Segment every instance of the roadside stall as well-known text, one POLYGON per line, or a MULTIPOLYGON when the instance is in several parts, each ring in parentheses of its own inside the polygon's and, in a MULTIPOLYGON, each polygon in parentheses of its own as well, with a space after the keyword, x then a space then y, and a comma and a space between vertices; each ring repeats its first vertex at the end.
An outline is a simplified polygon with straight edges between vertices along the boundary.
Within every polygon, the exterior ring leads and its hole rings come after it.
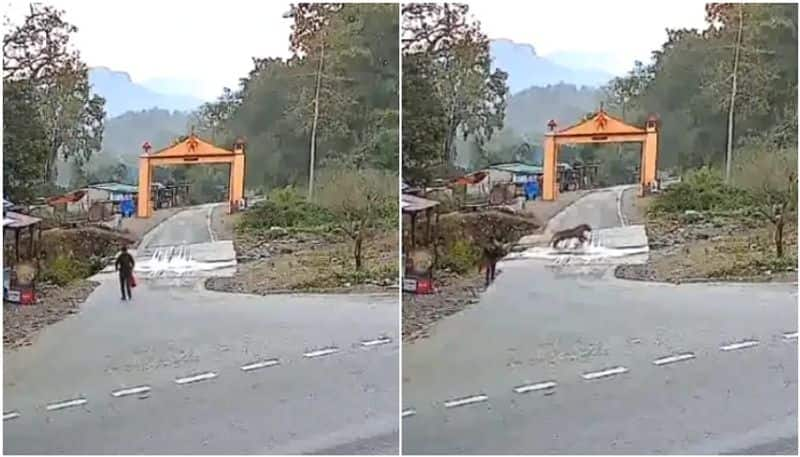
POLYGON ((38 270, 36 259, 36 244, 41 242, 41 219, 16 212, 4 212, 3 219, 4 242, 3 279, 3 295, 4 301, 19 304, 32 304, 36 302, 35 282, 38 270), (20 250, 20 235, 26 232, 28 236, 27 249, 25 253, 20 250), (9 232, 13 233, 13 239, 6 236, 9 232), (5 240, 14 240, 12 245, 5 240))
POLYGON ((435 249, 433 239, 439 216, 438 210, 439 202, 407 194, 402 194, 401 207, 403 216, 409 216, 410 224, 402 224, 409 229, 404 239, 404 260, 403 291, 408 292, 422 294, 433 292, 433 271, 435 264, 435 249), (424 216, 426 225, 425 236, 425 241, 422 246, 418 246, 416 233, 417 221, 420 216, 424 216), (432 221, 434 232, 432 234, 432 221))

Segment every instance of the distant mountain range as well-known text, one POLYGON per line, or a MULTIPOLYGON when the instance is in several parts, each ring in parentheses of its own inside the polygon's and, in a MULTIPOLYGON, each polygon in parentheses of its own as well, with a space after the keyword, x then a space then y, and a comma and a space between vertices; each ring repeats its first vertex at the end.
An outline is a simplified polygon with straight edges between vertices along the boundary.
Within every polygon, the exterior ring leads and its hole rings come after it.
MULTIPOLYGON (((106 99, 106 108, 107 117, 114 117, 129 111, 139 111, 159 108, 170 111, 191 111, 201 105, 203 101, 189 95, 160 93, 149 88, 144 85, 133 82, 128 73, 111 70, 105 67, 94 67, 89 70, 89 78, 93 92, 102 96, 106 99)), ((167 84, 162 81, 157 81, 162 87, 167 84)))
MULTIPOLYGON (((519 43, 506 39, 495 39, 490 41, 490 53, 492 57, 492 69, 499 68, 508 73, 509 77, 507 83, 512 95, 534 86, 543 87, 562 83, 583 86, 598 87, 603 85, 613 78, 613 75, 602 70, 593 69, 588 65, 565 65, 537 54, 535 48, 529 44, 519 43)), ((569 61, 565 55, 563 61, 569 61)), ((575 62, 573 57, 570 62, 575 62)))

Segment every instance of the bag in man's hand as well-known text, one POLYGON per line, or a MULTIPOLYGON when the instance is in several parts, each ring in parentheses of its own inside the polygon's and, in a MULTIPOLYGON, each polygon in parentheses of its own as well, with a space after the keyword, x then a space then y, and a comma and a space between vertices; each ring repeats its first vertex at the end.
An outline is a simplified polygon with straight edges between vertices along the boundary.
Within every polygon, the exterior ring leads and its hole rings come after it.
POLYGON ((130 286, 133 288, 135 288, 137 284, 135 278, 136 277, 132 274, 131 273, 130 280, 130 286))

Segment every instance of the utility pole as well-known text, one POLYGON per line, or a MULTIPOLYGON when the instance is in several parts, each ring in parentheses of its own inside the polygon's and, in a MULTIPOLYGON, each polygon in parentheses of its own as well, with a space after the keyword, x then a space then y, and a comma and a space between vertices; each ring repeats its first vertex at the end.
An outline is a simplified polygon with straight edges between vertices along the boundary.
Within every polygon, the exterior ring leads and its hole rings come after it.
POLYGON ((316 133, 319 114, 319 100, 321 85, 322 74, 324 61, 325 37, 323 33, 320 48, 320 56, 316 84, 314 102, 314 112, 312 124, 310 152, 309 177, 308 192, 307 200, 310 202, 313 198, 314 177, 316 146, 316 133))
POLYGON ((730 102, 728 116, 727 136, 726 159, 726 169, 725 180, 726 184, 730 184, 732 158, 733 138, 735 100, 737 92, 737 77, 743 27, 743 6, 740 4, 737 6, 739 10, 739 24, 736 43, 733 68, 732 83, 730 102))

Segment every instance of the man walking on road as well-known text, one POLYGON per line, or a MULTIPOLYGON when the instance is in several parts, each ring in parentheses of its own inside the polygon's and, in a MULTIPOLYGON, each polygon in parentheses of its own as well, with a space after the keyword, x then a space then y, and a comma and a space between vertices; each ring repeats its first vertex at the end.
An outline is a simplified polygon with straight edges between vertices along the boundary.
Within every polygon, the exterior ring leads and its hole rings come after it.
POLYGON ((486 271, 486 287, 488 287, 494 280, 496 276, 496 266, 497 262, 507 255, 507 248, 505 244, 495 236, 492 236, 490 241, 483 247, 483 254, 486 271))
POLYGON ((126 246, 122 246, 121 251, 115 262, 115 270, 119 272, 120 290, 121 290, 122 300, 132 299, 131 290, 131 283, 133 271, 135 264, 133 257, 128 252, 126 246))

